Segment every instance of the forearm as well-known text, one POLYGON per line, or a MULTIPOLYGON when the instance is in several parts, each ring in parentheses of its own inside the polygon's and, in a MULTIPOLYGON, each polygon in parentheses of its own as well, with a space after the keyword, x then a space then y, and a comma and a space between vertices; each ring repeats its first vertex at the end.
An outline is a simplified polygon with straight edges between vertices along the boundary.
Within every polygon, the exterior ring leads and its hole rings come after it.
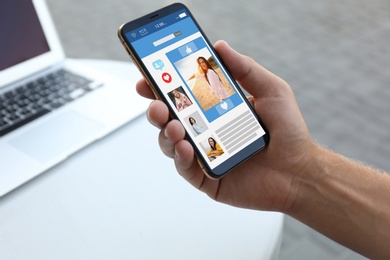
POLYGON ((390 259, 390 176, 365 166, 322 148, 316 147, 316 153, 310 163, 300 175, 295 183, 296 198, 294 203, 287 213, 336 241, 358 252, 371 258, 390 259))

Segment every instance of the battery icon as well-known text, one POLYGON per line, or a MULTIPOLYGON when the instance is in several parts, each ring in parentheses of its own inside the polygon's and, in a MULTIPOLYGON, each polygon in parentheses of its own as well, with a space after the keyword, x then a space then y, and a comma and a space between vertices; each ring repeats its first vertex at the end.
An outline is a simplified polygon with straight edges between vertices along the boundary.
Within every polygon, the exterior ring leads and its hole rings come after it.
POLYGON ((185 12, 184 12, 180 14, 179 13, 179 18, 183 18, 187 16, 185 12))

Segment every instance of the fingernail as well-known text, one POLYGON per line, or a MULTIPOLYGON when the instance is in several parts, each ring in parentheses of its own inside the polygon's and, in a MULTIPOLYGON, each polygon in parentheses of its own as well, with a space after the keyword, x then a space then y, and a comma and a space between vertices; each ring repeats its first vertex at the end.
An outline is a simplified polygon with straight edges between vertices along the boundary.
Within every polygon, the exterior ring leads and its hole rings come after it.
POLYGON ((168 132, 166 126, 163 131, 164 137, 167 138, 168 138, 168 132))
POLYGON ((178 154, 176 149, 174 150, 175 154, 174 157, 175 159, 179 159, 179 154, 178 154))

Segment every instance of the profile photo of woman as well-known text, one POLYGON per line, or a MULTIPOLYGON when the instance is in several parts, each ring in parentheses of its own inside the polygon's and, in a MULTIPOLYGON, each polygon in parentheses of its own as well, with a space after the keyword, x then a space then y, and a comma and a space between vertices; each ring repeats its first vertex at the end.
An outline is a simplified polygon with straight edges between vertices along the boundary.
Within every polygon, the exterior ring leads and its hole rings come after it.
POLYGON ((215 140, 214 138, 210 137, 208 139, 209 146, 210 144, 210 149, 207 155, 210 160, 212 160, 219 156, 223 154, 224 152, 220 146, 215 140))
POLYGON ((221 101, 229 97, 229 96, 225 89, 219 76, 215 70, 214 70, 210 64, 207 59, 201 56, 197 58, 197 62, 203 73, 211 89, 221 101))
POLYGON ((194 131, 198 134, 200 134, 204 132, 206 130, 203 127, 198 124, 197 124, 196 120, 192 117, 189 117, 189 121, 194 131))
POLYGON ((174 97, 176 107, 178 111, 181 111, 186 108, 193 104, 192 103, 186 95, 181 92, 177 90, 173 90, 172 93, 174 97))

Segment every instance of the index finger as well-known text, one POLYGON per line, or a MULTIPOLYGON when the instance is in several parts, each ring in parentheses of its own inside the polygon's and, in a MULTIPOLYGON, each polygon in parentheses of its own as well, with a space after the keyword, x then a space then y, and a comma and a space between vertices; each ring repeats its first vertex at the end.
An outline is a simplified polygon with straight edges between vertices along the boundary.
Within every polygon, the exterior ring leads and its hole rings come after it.
MULTIPOLYGON (((266 96, 271 96, 278 95, 282 86, 286 87, 289 85, 284 80, 267 70, 251 58, 239 53, 233 49, 224 41, 218 41, 215 45, 216 50, 228 68, 234 78, 240 83, 242 87, 255 97, 266 96)), ((284 87, 281 91, 285 91, 284 87)))
POLYGON ((136 90, 138 94, 146 98, 152 99, 156 99, 156 98, 153 92, 147 82, 145 78, 141 78, 136 84, 136 90))

